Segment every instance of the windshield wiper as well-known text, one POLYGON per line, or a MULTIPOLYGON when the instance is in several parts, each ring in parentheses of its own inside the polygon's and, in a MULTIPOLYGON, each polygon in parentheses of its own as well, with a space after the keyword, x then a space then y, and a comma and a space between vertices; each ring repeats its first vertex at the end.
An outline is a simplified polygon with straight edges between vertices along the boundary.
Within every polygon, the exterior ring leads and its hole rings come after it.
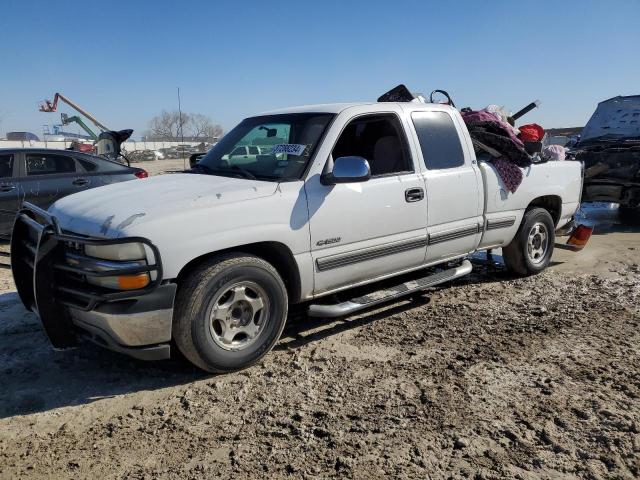
POLYGON ((246 178, 254 180, 257 180, 257 177, 252 172, 237 165, 230 166, 230 170, 236 171, 240 173, 246 178))
POLYGON ((213 170, 212 168, 206 165, 199 163, 197 163, 192 167, 190 171, 194 173, 198 173, 197 170, 200 170, 206 173, 210 173, 214 171, 213 170))
POLYGON ((216 175, 229 176, 227 175, 240 176, 249 179, 255 180, 259 179, 251 172, 241 167, 235 165, 228 168, 212 168, 206 165, 202 164, 197 164, 190 170, 194 173, 204 173, 210 175, 216 175))

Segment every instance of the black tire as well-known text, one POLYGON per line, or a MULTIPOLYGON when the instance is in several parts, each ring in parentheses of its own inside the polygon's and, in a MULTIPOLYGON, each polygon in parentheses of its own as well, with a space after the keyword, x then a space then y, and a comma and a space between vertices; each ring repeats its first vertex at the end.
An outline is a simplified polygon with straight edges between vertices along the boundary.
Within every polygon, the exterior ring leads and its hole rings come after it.
MULTIPOLYGON (((181 353, 192 363, 203 370, 214 373, 229 372, 245 368, 257 362, 270 351, 279 338, 285 325, 288 309, 288 298, 286 288, 276 269, 269 263, 257 257, 241 253, 220 255, 205 262, 189 274, 181 284, 177 293, 174 312, 173 337, 181 353), (225 323, 219 324, 217 320, 212 320, 211 315, 219 311, 221 302, 226 298, 231 298, 231 307, 224 309, 231 312, 244 311, 244 307, 232 309, 233 305, 240 305, 243 300, 234 303, 235 292, 240 288, 253 293, 260 298, 264 297, 265 311, 259 309, 257 314, 247 306, 248 320, 252 328, 259 328, 255 338, 244 335, 244 341, 249 345, 239 349, 231 344, 224 344, 223 335, 219 333, 221 325, 226 329, 225 323), (258 327, 254 321, 256 314, 260 316, 258 327), (229 291, 231 297, 225 297, 229 291)), ((241 332, 232 339, 240 338, 240 344, 243 339, 241 332)), ((235 327, 230 327, 229 331, 233 333, 235 327)), ((235 321, 235 317, 231 316, 231 321, 235 321)))
POLYGON ((633 207, 620 205, 618 211, 618 215, 621 222, 626 225, 640 225, 640 207, 633 207))
MULTIPOLYGON (((553 253, 555 240, 555 226, 552 218, 548 211, 542 208, 533 208, 526 211, 518 231, 510 244, 503 248, 503 258, 508 270, 515 274, 524 276, 536 274, 544 270, 549 264, 553 253), (546 248, 535 249, 532 254, 529 249, 529 236, 533 233, 536 226, 543 226, 546 236, 546 248), (535 252, 542 251, 537 258, 535 252)), ((536 239, 534 234, 534 243, 536 243, 536 239)), ((539 231, 543 229, 539 227, 539 231)))

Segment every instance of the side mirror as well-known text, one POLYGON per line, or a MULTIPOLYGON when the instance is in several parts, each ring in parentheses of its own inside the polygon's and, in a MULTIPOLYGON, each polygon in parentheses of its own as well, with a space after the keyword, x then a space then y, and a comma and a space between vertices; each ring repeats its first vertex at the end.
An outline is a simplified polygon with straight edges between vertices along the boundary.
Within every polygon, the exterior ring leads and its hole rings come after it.
POLYGON ((368 162, 365 158, 356 156, 348 156, 346 157, 340 157, 334 160, 333 170, 322 175, 321 178, 321 183, 325 185, 330 185, 344 183, 364 182, 370 179, 371 175, 370 167, 368 162))
POLYGON ((190 167, 192 168, 196 167, 195 166, 205 154, 203 153, 194 153, 196 154, 192 154, 189 158, 190 167))

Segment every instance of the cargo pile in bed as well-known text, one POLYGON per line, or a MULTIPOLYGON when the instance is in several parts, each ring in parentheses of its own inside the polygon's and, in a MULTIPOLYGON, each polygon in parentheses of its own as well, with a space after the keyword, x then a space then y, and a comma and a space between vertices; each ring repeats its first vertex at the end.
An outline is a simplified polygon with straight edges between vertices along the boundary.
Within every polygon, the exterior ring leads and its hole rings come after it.
MULTIPOLYGON (((513 193, 518 189, 524 177, 523 169, 535 164, 553 160, 564 160, 566 153, 564 147, 557 145, 544 146, 545 131, 541 126, 534 123, 516 126, 516 121, 532 110, 539 106, 540 102, 536 100, 512 115, 501 106, 492 104, 481 110, 475 110, 468 108, 461 108, 461 114, 471 136, 478 159, 492 164, 503 182, 505 189, 513 193)), ((427 102, 421 94, 413 94, 403 85, 399 85, 378 98, 378 102, 427 102)), ((434 90, 430 95, 429 102, 456 106, 450 96, 445 90, 434 90)))

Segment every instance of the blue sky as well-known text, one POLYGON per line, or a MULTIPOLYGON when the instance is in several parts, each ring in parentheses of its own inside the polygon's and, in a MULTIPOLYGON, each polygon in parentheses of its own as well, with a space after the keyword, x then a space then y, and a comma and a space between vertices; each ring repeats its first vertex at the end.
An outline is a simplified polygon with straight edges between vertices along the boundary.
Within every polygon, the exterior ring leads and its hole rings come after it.
POLYGON ((549 127, 585 125, 597 102, 616 95, 640 94, 640 0, 514 2, 510 1, 299 1, 272 0, 250 1, 134 1, 120 2, 3 0, 0 25, 4 41, 0 56, 3 73, 0 85, 0 135, 13 130, 29 130, 40 135, 43 124, 57 123, 59 115, 38 113, 36 103, 60 90, 114 129, 134 128, 136 138, 147 128, 149 119, 163 109, 177 108, 176 87, 181 87, 183 111, 204 113, 228 130, 244 117, 265 110, 300 104, 371 100, 398 83, 405 83, 412 91, 429 92, 436 88, 449 90, 458 106, 483 107, 493 102, 515 110, 535 99, 543 101, 540 109, 524 118, 549 127))

